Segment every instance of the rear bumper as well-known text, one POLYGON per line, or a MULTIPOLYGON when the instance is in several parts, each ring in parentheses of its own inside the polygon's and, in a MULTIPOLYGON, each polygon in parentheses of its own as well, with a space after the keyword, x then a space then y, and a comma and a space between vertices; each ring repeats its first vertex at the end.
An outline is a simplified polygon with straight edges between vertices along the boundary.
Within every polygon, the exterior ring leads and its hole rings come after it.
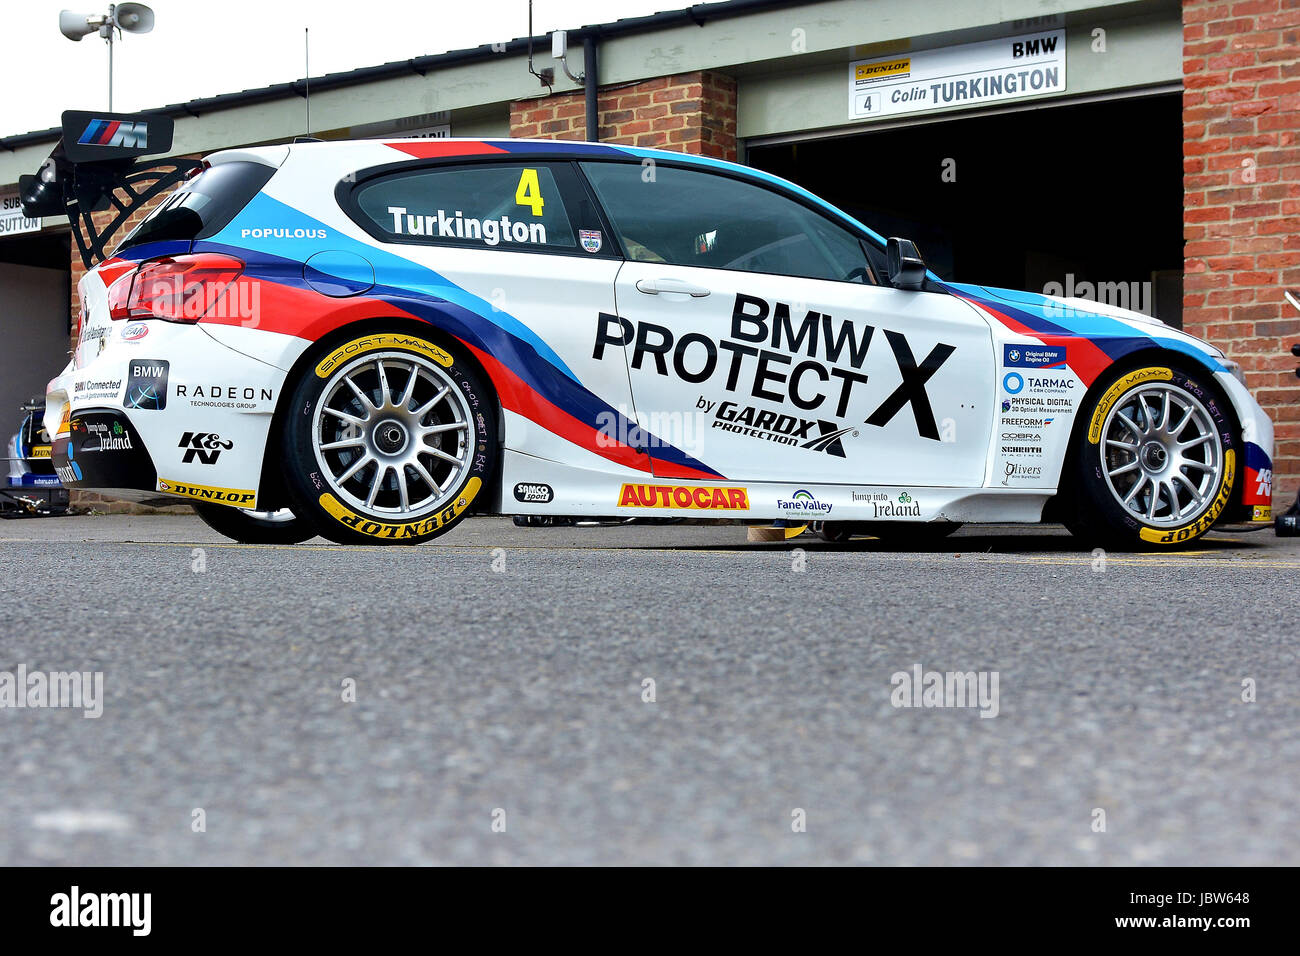
POLYGON ((158 473, 139 433, 125 412, 106 408, 91 408, 71 412, 66 433, 57 436, 52 447, 52 459, 56 475, 65 486, 101 490, 128 489, 153 492, 157 490, 158 473))
POLYGON ((1245 522, 1270 522, 1272 518, 1272 468, 1271 457, 1274 451, 1274 430, 1272 421, 1245 387, 1229 373, 1221 372, 1215 375, 1216 380, 1228 396, 1240 426, 1244 451, 1243 460, 1239 464, 1240 494, 1234 496, 1234 505, 1225 511, 1222 523, 1245 522))

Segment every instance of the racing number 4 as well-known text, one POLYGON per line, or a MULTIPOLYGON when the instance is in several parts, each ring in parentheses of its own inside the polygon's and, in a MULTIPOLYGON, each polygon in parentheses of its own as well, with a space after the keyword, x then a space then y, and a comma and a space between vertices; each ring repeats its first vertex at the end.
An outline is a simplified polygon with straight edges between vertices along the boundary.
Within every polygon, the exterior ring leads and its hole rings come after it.
POLYGON ((531 207, 532 215, 540 218, 543 214, 544 201, 541 194, 537 170, 532 168, 525 168, 522 172, 515 194, 515 200, 518 205, 531 207))

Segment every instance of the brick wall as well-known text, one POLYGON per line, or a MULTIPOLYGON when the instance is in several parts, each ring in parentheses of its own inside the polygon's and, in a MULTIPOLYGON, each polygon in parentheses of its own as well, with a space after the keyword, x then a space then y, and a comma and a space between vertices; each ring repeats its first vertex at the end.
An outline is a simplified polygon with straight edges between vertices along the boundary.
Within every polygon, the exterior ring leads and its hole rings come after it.
POLYGON ((1300 146, 1295 142, 1300 125, 1300 4, 1295 0, 1243 0, 1239 2, 1184 1, 1184 216, 1185 240, 1184 323, 1186 330, 1218 345, 1243 364, 1249 388, 1276 423, 1274 498, 1283 509, 1293 500, 1300 481, 1300 381, 1293 373, 1298 361, 1288 353, 1292 343, 1300 342, 1300 315, 1282 297, 1285 288, 1300 288, 1300 146))
MULTIPOLYGON (((604 89, 598 92, 599 136, 603 143, 659 148, 734 160, 737 156, 736 123, 736 83, 731 77, 709 71, 697 71, 604 89)), ((582 91, 513 102, 511 106, 511 137, 580 140, 586 139, 585 99, 582 91)))

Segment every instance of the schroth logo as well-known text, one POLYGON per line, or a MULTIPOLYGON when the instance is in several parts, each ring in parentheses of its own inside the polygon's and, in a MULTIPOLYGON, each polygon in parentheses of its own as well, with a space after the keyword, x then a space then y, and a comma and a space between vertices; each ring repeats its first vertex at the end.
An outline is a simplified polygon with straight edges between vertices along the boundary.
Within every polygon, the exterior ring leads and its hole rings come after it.
POLYGON ((125 121, 93 119, 88 125, 79 140, 79 144, 130 148, 147 147, 148 129, 146 121, 125 121))

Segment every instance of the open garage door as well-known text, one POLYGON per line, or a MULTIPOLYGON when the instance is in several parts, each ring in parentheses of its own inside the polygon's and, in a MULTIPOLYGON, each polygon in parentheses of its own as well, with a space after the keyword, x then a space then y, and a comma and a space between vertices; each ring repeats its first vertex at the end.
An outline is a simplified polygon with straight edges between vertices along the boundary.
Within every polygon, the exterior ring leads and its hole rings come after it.
POLYGON ((845 209, 882 234, 904 236, 917 242, 934 271, 945 279, 1059 294, 1078 294, 1149 313, 1181 328, 1182 240, 1182 124, 1180 95, 1166 94, 923 122, 833 138, 750 146, 747 163, 794 181, 845 209))
POLYGON ((66 232, 26 234, 0 240, 0 333, 5 343, 0 352, 0 439, 6 442, 22 418, 17 406, 36 395, 44 395, 45 385, 67 365, 70 333, 70 240, 66 232))

